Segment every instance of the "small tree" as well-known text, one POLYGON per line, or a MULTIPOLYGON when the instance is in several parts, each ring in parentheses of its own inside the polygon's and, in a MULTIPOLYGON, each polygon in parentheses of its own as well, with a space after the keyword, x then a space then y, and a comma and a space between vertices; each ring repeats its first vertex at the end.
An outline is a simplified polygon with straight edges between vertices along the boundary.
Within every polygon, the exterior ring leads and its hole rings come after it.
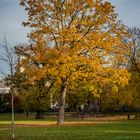
POLYGON ((5 63, 9 69, 8 68, 9 72, 8 74, 4 73, 3 73, 7 82, 8 86, 10 86, 11 98, 12 114, 12 140, 14 140, 14 93, 15 91, 14 78, 13 78, 15 70, 15 66, 16 62, 17 62, 16 57, 14 50, 14 48, 9 47, 8 43, 6 39, 6 36, 4 40, 4 45, 0 44, 1 52, 0 57, 0 61, 4 61, 2 62, 5 63))

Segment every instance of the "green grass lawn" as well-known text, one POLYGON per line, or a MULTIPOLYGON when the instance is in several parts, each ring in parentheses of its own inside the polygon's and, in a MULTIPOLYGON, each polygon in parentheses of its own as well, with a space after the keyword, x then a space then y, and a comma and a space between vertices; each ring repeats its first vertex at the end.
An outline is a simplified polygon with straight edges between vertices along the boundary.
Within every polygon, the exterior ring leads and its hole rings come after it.
MULTIPOLYGON (((31 117, 28 119, 22 116, 18 115, 18 120, 14 123, 16 123, 15 132, 15 140, 140 140, 140 121, 136 120, 132 120, 128 121, 127 120, 109 121, 98 121, 98 124, 94 119, 93 123, 92 121, 80 120, 80 118, 77 122, 75 119, 68 120, 66 124, 65 125, 60 127, 55 125, 56 122, 51 119, 47 118, 43 121, 38 121, 31 117), (82 122, 87 122, 87 124, 83 124, 82 122), (52 124, 54 125, 50 125, 50 121, 52 124)), ((11 138, 11 131, 10 118, 8 114, 6 115, 1 115, 0 120, 0 140, 10 140, 11 138), (7 116, 7 118, 3 117, 7 116)))

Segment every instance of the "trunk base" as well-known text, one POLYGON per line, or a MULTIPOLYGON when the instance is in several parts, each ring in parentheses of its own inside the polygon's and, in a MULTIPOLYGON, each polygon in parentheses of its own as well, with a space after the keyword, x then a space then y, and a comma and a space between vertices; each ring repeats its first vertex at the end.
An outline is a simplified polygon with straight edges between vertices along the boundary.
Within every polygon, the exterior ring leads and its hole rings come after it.
POLYGON ((140 114, 136 114, 135 117, 136 120, 140 120, 140 114))
POLYGON ((44 119, 44 113, 40 111, 37 111, 35 119, 44 119))
POLYGON ((130 120, 130 114, 128 114, 127 117, 128 120, 130 120))
POLYGON ((57 124, 59 125, 63 125, 64 121, 65 107, 65 101, 67 88, 67 84, 65 83, 61 86, 60 95, 59 106, 59 110, 57 124))

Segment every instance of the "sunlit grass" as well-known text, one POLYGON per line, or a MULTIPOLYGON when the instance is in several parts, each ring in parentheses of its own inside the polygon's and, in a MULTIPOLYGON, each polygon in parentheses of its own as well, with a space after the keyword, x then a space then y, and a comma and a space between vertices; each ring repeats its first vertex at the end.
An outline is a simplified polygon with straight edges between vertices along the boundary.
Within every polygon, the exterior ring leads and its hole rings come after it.
MULTIPOLYGON (((91 118, 87 118, 83 119, 79 117, 80 118, 66 118, 65 121, 64 125, 60 127, 56 125, 56 117, 52 116, 45 116, 44 120, 35 120, 35 114, 30 114, 30 116, 26 118, 25 114, 15 114, 15 135, 16 139, 14 140, 140 140, 140 121, 136 120, 132 120, 128 121, 126 116, 114 116, 98 118, 95 117, 91 118)), ((11 114, 0 114, 0 140, 10 140, 11 138, 11 114)))
MULTIPOLYGON (((16 125, 15 132, 16 140, 140 140, 140 121, 127 121, 123 122, 124 121, 116 123, 118 122, 91 124, 67 125, 61 126, 61 127, 54 125, 47 126, 39 125, 34 126, 30 125, 16 125)), ((4 125, 0 125, 0 140, 9 140, 11 137, 11 125, 7 125, 3 124, 4 125)))

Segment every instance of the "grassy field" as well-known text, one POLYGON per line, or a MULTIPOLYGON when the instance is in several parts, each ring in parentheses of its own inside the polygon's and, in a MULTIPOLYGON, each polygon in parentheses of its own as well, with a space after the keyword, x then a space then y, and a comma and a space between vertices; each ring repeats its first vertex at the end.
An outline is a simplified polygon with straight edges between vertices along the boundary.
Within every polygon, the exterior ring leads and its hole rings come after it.
MULTIPOLYGON (((22 114, 23 115, 20 114, 16 115, 16 119, 15 124, 16 122, 15 133, 15 140, 140 140, 140 121, 136 120, 132 120, 128 121, 127 120, 118 118, 118 120, 114 119, 115 120, 110 120, 110 118, 105 120, 98 120, 94 118, 88 118, 83 120, 80 118, 72 118, 66 119, 66 123, 62 126, 60 127, 55 125, 57 121, 54 121, 54 118, 48 119, 50 118, 45 118, 45 119, 41 121, 36 120, 35 121, 33 115, 28 118, 27 118, 22 114)), ((0 113, 0 140, 10 140, 11 138, 11 123, 9 114, 5 114, 1 115, 0 113)))

